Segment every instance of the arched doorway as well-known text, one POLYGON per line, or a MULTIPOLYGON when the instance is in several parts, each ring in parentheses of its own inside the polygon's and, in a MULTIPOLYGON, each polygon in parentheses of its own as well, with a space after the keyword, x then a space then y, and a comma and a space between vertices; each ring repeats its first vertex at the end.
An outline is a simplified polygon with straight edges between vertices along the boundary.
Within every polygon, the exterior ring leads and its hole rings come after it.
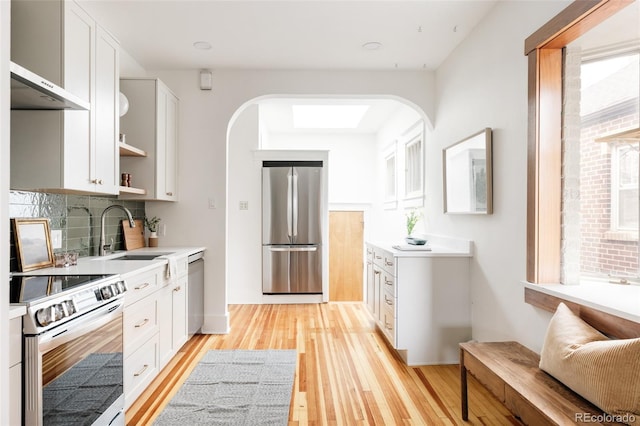
POLYGON ((311 303, 318 299, 288 296, 274 298, 262 295, 261 278, 261 183, 259 152, 266 150, 325 150, 329 152, 329 189, 328 200, 330 215, 346 230, 360 227, 361 233, 350 233, 348 242, 344 231, 335 233, 329 244, 329 279, 334 278, 328 289, 330 294, 324 295, 322 301, 335 300, 362 300, 364 260, 362 248, 364 240, 386 234, 379 227, 390 233, 395 232, 384 223, 402 223, 403 207, 401 202, 390 208, 380 187, 384 168, 384 156, 389 147, 398 145, 404 134, 419 122, 427 134, 430 127, 427 117, 418 107, 396 97, 367 97, 271 96, 254 99, 235 112, 228 129, 227 184, 227 299, 229 304, 250 303, 311 303), (366 106, 366 111, 356 127, 320 126, 303 128, 294 123, 295 106, 308 105, 340 108, 347 106, 366 106), (335 283, 346 287, 344 292, 330 292, 335 283))

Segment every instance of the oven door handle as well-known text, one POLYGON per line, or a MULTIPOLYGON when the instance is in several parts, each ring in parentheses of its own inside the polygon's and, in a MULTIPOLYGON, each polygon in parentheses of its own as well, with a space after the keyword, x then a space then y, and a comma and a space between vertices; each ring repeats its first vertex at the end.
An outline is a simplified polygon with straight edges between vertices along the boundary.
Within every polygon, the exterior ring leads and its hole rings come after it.
POLYGON ((123 309, 124 301, 119 301, 116 303, 107 305, 77 318, 76 319, 81 321, 70 321, 62 326, 48 331, 38 336, 38 348, 40 353, 44 353, 58 346, 81 336, 89 333, 105 325, 122 313, 123 309))

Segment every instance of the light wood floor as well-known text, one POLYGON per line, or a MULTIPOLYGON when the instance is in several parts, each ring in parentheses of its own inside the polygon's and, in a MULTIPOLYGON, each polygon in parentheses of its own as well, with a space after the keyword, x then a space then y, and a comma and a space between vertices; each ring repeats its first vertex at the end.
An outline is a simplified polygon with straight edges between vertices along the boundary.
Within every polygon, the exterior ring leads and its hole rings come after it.
POLYGON ((304 305, 230 305, 231 332, 226 335, 197 335, 190 339, 159 376, 126 413, 127 425, 149 425, 159 414, 206 351, 213 349, 297 349, 298 361, 288 425, 521 425, 510 412, 471 377, 469 383, 470 420, 466 424, 460 417, 460 387, 458 365, 409 367, 386 345, 383 337, 376 330, 363 303, 329 303, 304 305))

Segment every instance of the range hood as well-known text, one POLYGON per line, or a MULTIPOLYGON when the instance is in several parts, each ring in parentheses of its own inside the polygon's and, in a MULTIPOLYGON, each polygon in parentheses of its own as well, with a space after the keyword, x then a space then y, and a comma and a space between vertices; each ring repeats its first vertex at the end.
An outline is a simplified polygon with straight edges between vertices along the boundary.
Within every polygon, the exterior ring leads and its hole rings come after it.
POLYGON ((90 110, 90 103, 85 101, 34 73, 11 61, 10 65, 11 79, 11 109, 16 110, 90 110))

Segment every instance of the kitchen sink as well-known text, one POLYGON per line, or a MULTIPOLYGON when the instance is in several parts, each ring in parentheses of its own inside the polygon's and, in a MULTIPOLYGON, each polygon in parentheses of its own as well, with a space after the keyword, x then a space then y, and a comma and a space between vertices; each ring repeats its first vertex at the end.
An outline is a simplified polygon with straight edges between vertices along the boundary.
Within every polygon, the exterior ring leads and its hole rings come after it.
POLYGON ((160 256, 174 254, 170 252, 156 252, 158 253, 135 254, 127 254, 109 259, 107 260, 139 260, 141 261, 152 260, 160 256))

